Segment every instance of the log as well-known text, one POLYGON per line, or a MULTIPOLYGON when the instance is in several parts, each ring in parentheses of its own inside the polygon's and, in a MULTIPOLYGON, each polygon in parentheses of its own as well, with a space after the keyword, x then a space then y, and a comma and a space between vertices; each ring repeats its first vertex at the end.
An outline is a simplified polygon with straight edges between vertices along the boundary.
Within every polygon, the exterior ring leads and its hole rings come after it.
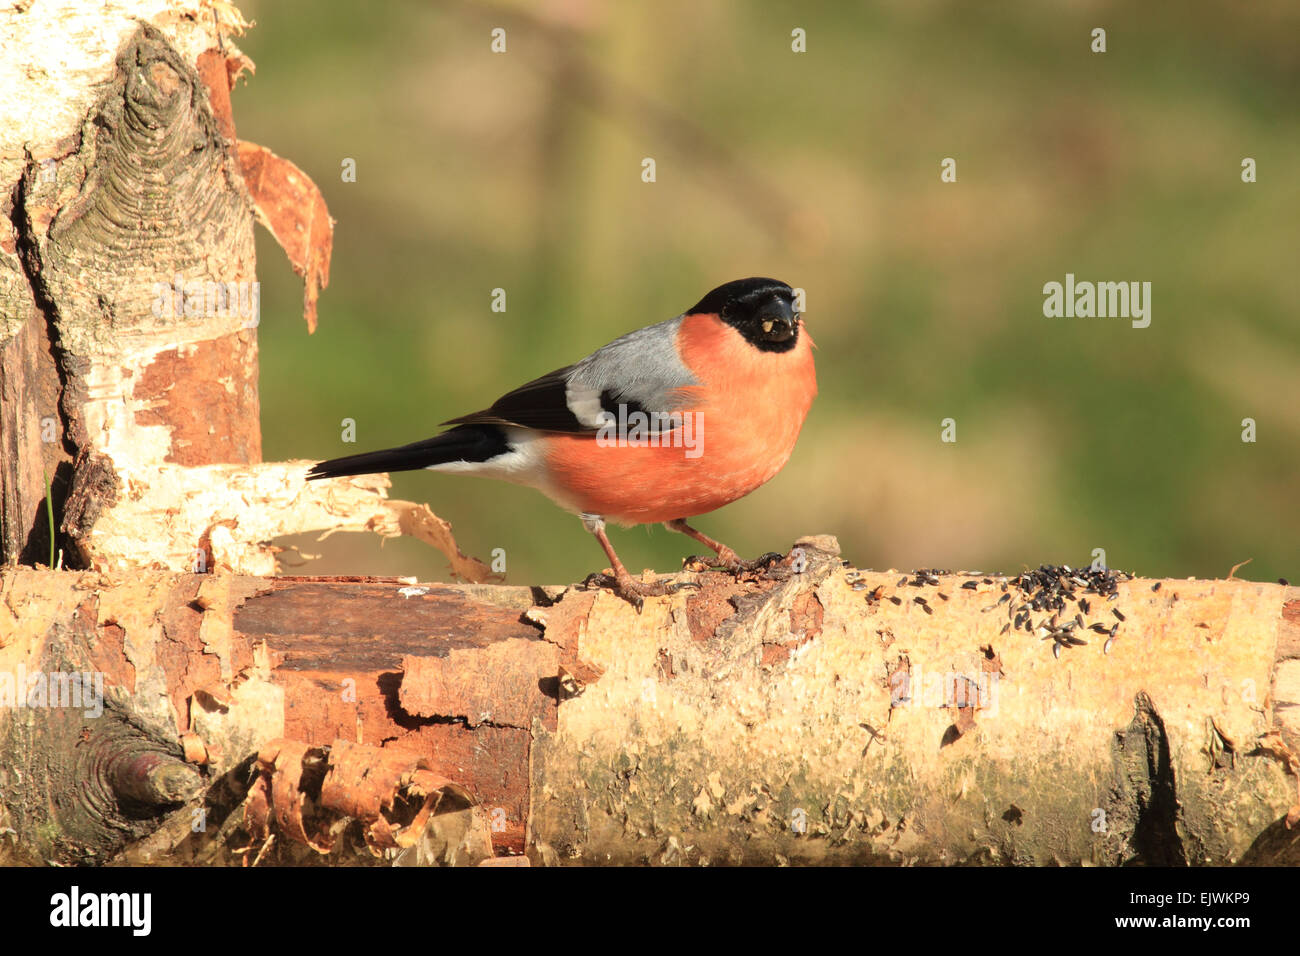
MULTIPOLYGON (((496 855, 525 855, 535 863, 971 863, 1066 864, 1295 862, 1295 840, 1300 700, 1300 589, 1242 581, 1114 579, 1114 599, 1077 586, 1063 609, 1026 610, 1037 588, 997 575, 857 571, 841 561, 833 538, 804 538, 779 566, 740 577, 717 571, 685 571, 676 579, 692 586, 647 603, 642 613, 601 589, 410 584, 394 579, 263 578, 144 570, 125 575, 8 569, 0 577, 0 675, 24 660, 105 674, 105 708, 150 715, 153 739, 201 755, 209 787, 284 740, 322 760, 344 743, 406 756, 478 809, 496 855)), ((85 862, 87 857, 42 834, 68 832, 66 778, 43 772, 68 734, 50 709, 4 710, 0 762, 43 787, 19 794, 3 786, 10 824, 43 861, 85 862)), ((255 830, 235 808, 251 799, 246 786, 211 833, 246 851, 255 830)), ((307 822, 291 857, 269 850, 262 862, 303 862, 322 853, 307 822)), ((276 761, 259 758, 268 792, 275 792, 276 761)), ((117 853, 131 855, 139 838, 123 834, 117 853)), ((282 847, 295 838, 272 825, 282 847)))
POLYGON ((296 166, 263 147, 237 139, 229 93, 238 75, 253 66, 230 39, 246 25, 232 6, 215 15, 176 1, 168 8, 117 0, 108 4, 85 3, 63 16, 65 29, 52 39, 40 11, 0 10, 0 62, 34 54, 45 66, 27 71, 0 102, 0 178, 6 202, 0 264, 0 561, 108 570, 147 565, 202 572, 215 565, 246 574, 274 574, 277 537, 305 532, 361 531, 418 536, 446 553, 454 573, 468 580, 489 580, 487 566, 458 552, 447 524, 419 504, 386 499, 387 477, 369 476, 317 487, 300 480, 308 462, 261 462, 256 336, 260 318, 252 233, 256 219, 271 231, 304 281, 304 314, 309 331, 316 327, 319 288, 327 284, 333 225, 320 192, 296 166))
MULTIPOLYGON (((71 487, 89 482, 75 471, 88 468, 110 477, 94 482, 114 487, 112 460, 128 463, 145 455, 185 464, 259 461, 254 253, 250 201, 236 160, 185 48, 219 45, 216 37, 192 26, 176 25, 170 38, 148 23, 130 23, 130 4, 71 12, 57 41, 47 35, 49 14, 11 9, 0 15, 0 39, 6 61, 34 48, 49 62, 28 75, 5 99, 0 150, 10 232, 0 244, 8 282, 0 285, 1 339, 6 368, 3 419, 13 427, 15 459, 27 467, 6 469, 1 559, 14 560, 49 540, 30 503, 45 498, 33 436, 63 451, 45 455, 65 499, 71 487), (116 50, 103 47, 106 38, 122 42, 116 50), (244 301, 232 309, 226 292, 244 301), (30 110, 33 101, 52 109, 30 110)), ((82 525, 73 521, 58 544, 72 551, 82 525)))

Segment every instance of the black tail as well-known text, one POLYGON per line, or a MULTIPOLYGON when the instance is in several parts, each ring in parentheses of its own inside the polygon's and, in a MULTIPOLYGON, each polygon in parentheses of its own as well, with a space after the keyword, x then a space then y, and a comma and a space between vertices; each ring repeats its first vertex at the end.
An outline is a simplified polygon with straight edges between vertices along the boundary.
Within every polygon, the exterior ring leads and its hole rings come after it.
POLYGON ((308 480, 421 469, 454 461, 483 462, 510 451, 510 447, 501 428, 491 425, 465 425, 459 426, 432 438, 395 448, 346 456, 322 462, 312 467, 306 476, 308 480))

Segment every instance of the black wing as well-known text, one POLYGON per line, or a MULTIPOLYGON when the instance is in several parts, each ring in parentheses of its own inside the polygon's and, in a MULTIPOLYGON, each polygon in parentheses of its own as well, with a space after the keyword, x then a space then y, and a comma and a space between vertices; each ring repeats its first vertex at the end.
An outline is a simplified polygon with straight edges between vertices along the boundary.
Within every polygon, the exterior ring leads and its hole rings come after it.
POLYGON ((573 365, 552 372, 517 388, 498 399, 490 408, 444 422, 443 425, 485 424, 516 425, 540 430, 577 433, 595 431, 595 428, 582 423, 568 405, 566 384, 573 365))
POLYGON ((545 431, 576 433, 598 433, 604 421, 639 412, 648 416, 650 433, 677 428, 663 417, 681 410, 693 400, 687 390, 699 384, 676 352, 676 337, 681 321, 680 316, 624 335, 573 365, 554 371, 501 396, 490 408, 443 423, 451 425, 482 424, 522 426, 545 431))

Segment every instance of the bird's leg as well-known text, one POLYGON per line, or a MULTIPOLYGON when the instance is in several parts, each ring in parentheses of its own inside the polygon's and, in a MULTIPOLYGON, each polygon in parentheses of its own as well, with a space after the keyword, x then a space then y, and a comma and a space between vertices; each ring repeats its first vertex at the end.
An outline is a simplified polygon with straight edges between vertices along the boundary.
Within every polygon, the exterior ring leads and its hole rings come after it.
POLYGON ((605 531, 605 523, 602 517, 596 515, 582 514, 580 518, 585 528, 596 537, 610 562, 614 575, 613 591, 640 611, 645 597, 666 595, 677 589, 676 586, 662 582, 647 583, 638 581, 632 577, 618 557, 605 531))
POLYGON ((687 535, 717 553, 720 564, 733 573, 756 570, 768 566, 773 559, 780 559, 781 555, 766 554, 752 561, 747 561, 740 558, 737 553, 725 545, 690 526, 683 517, 663 523, 667 529, 687 535))
POLYGON ((743 563, 736 552, 720 542, 691 527, 683 517, 663 523, 670 530, 684 534, 704 545, 716 553, 722 565, 729 570, 739 570, 743 563))

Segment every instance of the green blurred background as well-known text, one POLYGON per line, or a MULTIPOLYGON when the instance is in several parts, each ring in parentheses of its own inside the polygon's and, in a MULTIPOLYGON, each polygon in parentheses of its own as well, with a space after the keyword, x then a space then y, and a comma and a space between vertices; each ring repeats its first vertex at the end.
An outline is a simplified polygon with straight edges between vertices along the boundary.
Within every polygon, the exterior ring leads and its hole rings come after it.
MULTIPOLYGON (((324 458, 409 442, 631 329, 675 315, 727 279, 766 274, 805 289, 821 390, 788 467, 759 492, 695 523, 745 554, 785 548, 802 533, 836 533, 846 556, 862 567, 1019 569, 1045 562, 1085 563, 1102 547, 1110 565, 1154 576, 1223 576, 1240 560, 1249 579, 1298 578, 1296 505, 1300 458, 1300 286, 1297 276, 1300 4, 959 2, 817 3, 335 3, 265 0, 238 4, 256 25, 240 42, 258 70, 234 95, 239 135, 294 160, 319 184, 337 221, 330 285, 321 298, 319 331, 308 337, 301 319, 301 287, 270 238, 260 232, 262 421, 265 459, 324 458), (1152 325, 1141 330, 1120 319, 1045 319, 1042 286, 1069 273, 1090 280, 1152 282, 1152 325), (491 28, 506 28, 507 53, 490 52, 491 28), (1092 28, 1107 29, 1107 53, 1090 52, 1092 28), (341 443, 341 419, 357 420, 357 444, 341 443), (1243 157, 1258 161, 1258 183, 1241 182, 1243 157), (957 160, 957 183, 940 182, 942 158, 957 160), (642 157, 657 160, 657 182, 641 182, 642 157), (491 289, 506 289, 508 311, 491 312, 491 289), (957 420, 957 443, 939 440, 945 417, 957 420), (1258 442, 1240 440, 1245 417, 1258 421, 1258 442), (806 30, 807 53, 791 52, 793 28, 806 30), (357 182, 341 181, 343 159, 356 160, 357 182)), ((452 523, 463 550, 484 559, 504 547, 512 584, 577 581, 606 562, 580 524, 530 488, 420 472, 394 476, 394 496, 425 502, 452 523)), ((323 558, 307 564, 286 555, 285 572, 406 574, 445 581, 447 561, 419 542, 340 535, 288 541, 323 558)), ((673 571, 696 544, 657 527, 612 532, 627 566, 673 571)))

